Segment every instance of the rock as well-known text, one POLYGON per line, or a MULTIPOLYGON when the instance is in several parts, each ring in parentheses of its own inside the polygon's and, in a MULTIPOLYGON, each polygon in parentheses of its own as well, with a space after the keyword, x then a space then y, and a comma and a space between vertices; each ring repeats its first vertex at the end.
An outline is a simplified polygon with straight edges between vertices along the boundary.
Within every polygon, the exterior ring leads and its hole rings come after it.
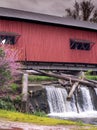
POLYGON ((43 88, 42 87, 39 91, 39 89, 35 91, 31 90, 33 91, 29 90, 31 91, 31 94, 29 94, 29 99, 30 107, 28 108, 33 108, 33 111, 38 111, 42 112, 49 113, 50 109, 49 111, 49 106, 47 100, 46 90, 43 88), (31 105, 32 105, 32 106, 31 107, 31 105))

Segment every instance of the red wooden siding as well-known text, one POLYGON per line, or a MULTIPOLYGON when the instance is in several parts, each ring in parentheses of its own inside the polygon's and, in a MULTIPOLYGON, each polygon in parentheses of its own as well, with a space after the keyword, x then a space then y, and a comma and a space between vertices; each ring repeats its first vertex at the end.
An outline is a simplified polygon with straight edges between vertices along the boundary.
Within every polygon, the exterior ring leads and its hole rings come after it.
POLYGON ((22 55, 22 60, 25 60, 25 54, 28 61, 33 61, 52 62, 61 62, 80 63, 91 63, 97 64, 97 32, 80 30, 76 29, 72 29, 63 27, 59 27, 55 26, 46 25, 31 23, 24 22, 20 21, 16 21, 0 20, 0 31, 13 32, 19 33, 21 36, 17 43, 16 42, 15 46, 22 50, 23 56, 22 55), (87 51, 83 50, 71 50, 69 44, 69 40, 70 38, 77 39, 87 40, 91 41, 95 43, 91 50, 87 51))

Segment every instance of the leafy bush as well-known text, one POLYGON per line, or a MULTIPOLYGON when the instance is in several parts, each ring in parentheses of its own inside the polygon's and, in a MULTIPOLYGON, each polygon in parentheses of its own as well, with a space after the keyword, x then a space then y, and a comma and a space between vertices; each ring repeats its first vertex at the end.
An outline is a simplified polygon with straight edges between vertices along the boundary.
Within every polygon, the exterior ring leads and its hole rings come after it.
POLYGON ((19 86, 18 88, 18 84, 14 83, 12 83, 10 87, 11 87, 14 92, 18 90, 19 86))
POLYGON ((20 111, 21 111, 21 95, 19 96, 20 95, 17 96, 13 99, 12 99, 8 96, 1 99, 0 100, 0 109, 9 110, 17 111, 15 110, 20 111))
POLYGON ((10 102, 0 99, 0 109, 11 110, 15 110, 15 108, 12 102, 8 101, 10 102))
POLYGON ((47 116, 45 112, 43 111, 36 111, 35 110, 34 115, 42 117, 46 117, 47 116))
POLYGON ((21 95, 20 95, 16 96, 16 97, 13 101, 16 111, 21 112, 22 111, 21 104, 21 95))

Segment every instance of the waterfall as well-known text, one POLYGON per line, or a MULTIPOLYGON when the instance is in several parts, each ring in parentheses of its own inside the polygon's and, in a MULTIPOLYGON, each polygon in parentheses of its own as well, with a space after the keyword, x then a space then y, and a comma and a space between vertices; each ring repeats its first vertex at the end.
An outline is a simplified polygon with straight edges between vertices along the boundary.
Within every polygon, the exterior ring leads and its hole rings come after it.
MULTIPOLYGON (((85 117, 89 116, 89 118, 92 114, 93 118, 95 115, 97 118, 97 111, 95 111, 95 105, 94 101, 92 101, 93 94, 91 94, 90 93, 90 89, 89 91, 88 87, 82 86, 79 87, 79 91, 76 91, 76 93, 74 93, 70 101, 66 101, 68 100, 66 99, 68 94, 66 89, 65 88, 61 88, 60 86, 60 88, 52 86, 46 86, 47 95, 48 103, 50 108, 50 112, 49 115, 54 115, 62 117, 85 117), (90 96, 92 95, 92 97, 90 96)), ((94 89, 96 97, 94 98, 97 98, 97 89, 94 89)))
POLYGON ((69 101, 68 103, 66 99, 67 95, 67 91, 64 89, 60 88, 56 88, 53 86, 51 87, 46 87, 47 93, 48 101, 50 108, 50 112, 52 113, 53 112, 57 112, 61 113, 62 112, 71 111, 72 108, 71 107, 69 101))
POLYGON ((91 98, 89 91, 90 90, 86 87, 80 87, 82 93, 83 101, 83 111, 93 111, 93 106, 91 98))
POLYGON ((97 88, 94 88, 96 94, 97 96, 97 88))

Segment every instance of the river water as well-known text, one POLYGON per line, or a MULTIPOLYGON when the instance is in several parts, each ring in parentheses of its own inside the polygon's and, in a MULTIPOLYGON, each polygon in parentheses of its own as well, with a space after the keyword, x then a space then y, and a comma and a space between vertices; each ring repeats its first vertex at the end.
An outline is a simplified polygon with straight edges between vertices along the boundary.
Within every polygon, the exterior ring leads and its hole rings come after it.
POLYGON ((48 102, 50 109, 50 113, 48 115, 51 117, 64 119, 68 119, 72 120, 79 121, 79 120, 84 122, 85 123, 96 124, 97 126, 97 88, 93 89, 93 88, 91 89, 85 86, 79 86, 79 90, 75 92, 70 101, 67 101, 67 99, 68 91, 64 88, 60 88, 52 86, 46 86, 47 96, 48 102))

